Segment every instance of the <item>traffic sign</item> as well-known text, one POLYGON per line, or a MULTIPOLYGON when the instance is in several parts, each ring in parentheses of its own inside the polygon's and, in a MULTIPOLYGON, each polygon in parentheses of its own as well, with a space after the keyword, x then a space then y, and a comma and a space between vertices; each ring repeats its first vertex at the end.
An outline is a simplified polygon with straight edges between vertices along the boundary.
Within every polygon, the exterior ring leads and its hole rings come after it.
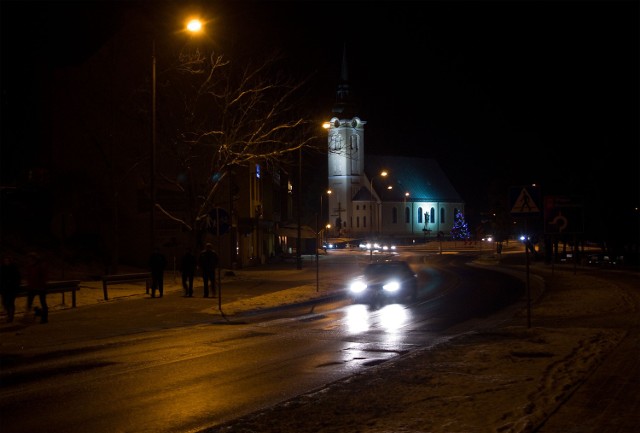
POLYGON ((521 186, 517 187, 511 187, 510 192, 510 203, 511 209, 510 213, 513 215, 532 215, 540 213, 540 192, 538 188, 531 186, 521 186))
POLYGON ((571 197, 563 196, 545 196, 544 201, 544 228, 546 234, 577 234, 583 232, 583 206, 581 201, 571 197))

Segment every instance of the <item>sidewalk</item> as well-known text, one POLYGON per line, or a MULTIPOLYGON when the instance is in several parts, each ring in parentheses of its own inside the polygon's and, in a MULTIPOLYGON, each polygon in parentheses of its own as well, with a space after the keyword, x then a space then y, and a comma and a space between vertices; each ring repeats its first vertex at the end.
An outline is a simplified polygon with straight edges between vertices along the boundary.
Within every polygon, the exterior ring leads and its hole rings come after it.
MULTIPOLYGON (((450 341, 445 339, 370 369, 377 374, 361 374, 328 385, 323 391, 303 395, 208 431, 224 432, 309 433, 327 429, 327 413, 337 432, 374 424, 379 431, 413 430, 438 432, 463 431, 558 432, 579 426, 586 431, 636 432, 640 402, 636 389, 640 366, 637 362, 640 295, 637 291, 637 274, 577 272, 567 265, 551 268, 539 262, 531 264, 536 277, 547 284, 544 296, 534 298, 532 329, 525 329, 525 314, 522 303, 513 306, 519 311, 508 320, 457 336, 450 341), (587 429, 583 421, 588 419, 593 429, 587 429)), ((302 271, 290 264, 244 269, 222 277, 222 298, 203 298, 201 279, 197 281, 194 298, 183 298, 179 280, 167 274, 164 298, 150 298, 142 283, 109 290, 109 302, 103 299, 101 282, 90 282, 79 291, 78 307, 53 310, 48 324, 24 323, 2 324, 0 350, 10 364, 17 358, 28 367, 50 359, 51 354, 115 344, 137 332, 141 338, 154 338, 156 333, 188 326, 242 324, 242 314, 285 304, 344 294, 339 286, 315 286, 315 267, 306 262, 302 271)), ((504 256, 499 268, 523 273, 522 257, 504 256)), ((337 284, 338 278, 332 274, 320 280, 337 284)), ((486 266, 497 265, 487 256, 486 266)))
MULTIPOLYGON (((49 353, 61 350, 81 350, 98 342, 114 342, 133 333, 144 333, 148 335, 167 329, 178 329, 185 326, 243 324, 243 315, 294 304, 317 303, 322 298, 340 298, 343 294, 341 286, 322 283, 318 286, 308 283, 315 279, 315 268, 307 262, 301 271, 291 264, 279 264, 221 273, 222 298, 203 298, 202 278, 197 277, 194 283, 194 297, 184 297, 180 275, 166 272, 164 296, 153 298, 146 292, 144 283, 116 284, 108 288, 108 301, 104 300, 102 281, 83 281, 76 297, 76 308, 71 308, 71 294, 66 294, 63 301, 62 294, 54 294, 47 297, 50 312, 48 324, 41 324, 33 314, 25 314, 26 298, 18 298, 16 316, 12 323, 6 323, 6 315, 0 317, 0 351, 5 358, 15 356, 34 360, 49 353)), ((33 306, 39 306, 39 301, 36 297, 33 306)))

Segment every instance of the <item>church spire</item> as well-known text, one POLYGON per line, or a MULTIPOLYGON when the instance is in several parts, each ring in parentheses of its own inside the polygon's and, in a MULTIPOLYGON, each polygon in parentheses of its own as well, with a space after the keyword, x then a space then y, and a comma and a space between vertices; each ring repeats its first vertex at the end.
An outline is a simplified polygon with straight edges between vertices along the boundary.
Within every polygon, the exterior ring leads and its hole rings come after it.
POLYGON ((347 66, 346 47, 346 42, 343 48, 343 50, 342 69, 341 70, 341 82, 347 83, 348 79, 348 70, 347 66))
POLYGON ((336 103, 331 111, 342 118, 350 118, 356 116, 356 110, 354 98, 348 83, 347 54, 346 51, 346 42, 343 49, 343 57, 342 61, 340 81, 337 88, 336 103))

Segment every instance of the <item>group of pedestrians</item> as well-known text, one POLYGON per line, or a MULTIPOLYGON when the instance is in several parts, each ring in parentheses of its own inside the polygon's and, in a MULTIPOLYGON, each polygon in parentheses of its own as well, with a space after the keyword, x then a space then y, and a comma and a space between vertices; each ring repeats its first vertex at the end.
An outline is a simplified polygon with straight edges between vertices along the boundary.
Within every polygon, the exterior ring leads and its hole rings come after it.
POLYGON ((33 317, 40 317, 40 323, 48 323, 48 306, 46 298, 46 286, 48 279, 48 274, 46 265, 44 259, 38 254, 34 252, 28 254, 26 266, 26 283, 23 287, 22 273, 16 259, 10 255, 3 256, 2 263, 0 267, 0 289, 3 307, 7 313, 7 320, 9 323, 13 322, 15 315, 15 302, 19 292, 24 288, 27 292, 27 314, 33 310, 33 317), (33 308, 34 301, 36 296, 39 298, 40 306, 33 308))
MULTIPOLYGON (((184 296, 189 297, 193 297, 193 285, 197 269, 200 269, 203 280, 204 292, 204 297, 216 297, 216 284, 215 279, 219 258, 211 243, 207 243, 203 251, 197 256, 189 248, 181 258, 180 267, 184 296)), ((165 257, 156 247, 150 256, 149 263, 152 278, 151 295, 155 299, 157 290, 159 297, 163 297, 164 285, 163 275, 167 265, 167 261, 165 257)))
MULTIPOLYGON (((47 323, 49 310, 46 297, 46 286, 49 278, 46 264, 42 256, 34 252, 28 254, 24 274, 25 280, 23 285, 23 274, 15 258, 9 254, 3 255, 0 271, 0 293, 3 307, 7 314, 7 322, 13 322, 16 309, 15 304, 18 294, 23 289, 27 291, 27 314, 33 310, 33 317, 40 317, 40 323, 47 323), (33 308, 33 303, 37 296, 41 305, 33 308)), ((186 251, 181 260, 182 283, 185 297, 193 297, 193 285, 196 272, 200 268, 204 286, 204 297, 216 297, 216 270, 218 266, 219 258, 211 244, 207 243, 204 249, 197 258, 190 249, 186 251)), ((157 292, 159 297, 163 297, 164 291, 164 273, 167 267, 167 260, 158 247, 154 249, 149 258, 149 266, 152 279, 151 296, 155 298, 157 292)))

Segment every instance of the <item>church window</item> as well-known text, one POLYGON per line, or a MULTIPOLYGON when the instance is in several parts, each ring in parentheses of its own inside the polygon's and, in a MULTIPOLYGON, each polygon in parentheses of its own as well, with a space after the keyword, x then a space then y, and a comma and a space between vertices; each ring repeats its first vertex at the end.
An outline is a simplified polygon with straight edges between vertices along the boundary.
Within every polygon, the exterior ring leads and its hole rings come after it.
POLYGON ((420 225, 422 222, 423 215, 422 208, 423 207, 419 207, 418 209, 417 216, 418 220, 417 221, 420 225))
POLYGON ((444 207, 440 209, 440 223, 443 224, 445 223, 445 211, 444 207))
POLYGON ((359 228, 360 226, 360 217, 356 217, 356 227, 359 228))
POLYGON ((410 211, 409 207, 406 207, 405 210, 405 217, 404 221, 405 223, 409 223, 410 221, 410 211))
POLYGON ((432 207, 430 211, 430 223, 435 223, 435 209, 432 207))
POLYGON ((350 138, 349 153, 348 157, 349 157, 351 168, 351 174, 355 175, 359 175, 359 169, 358 146, 358 136, 353 134, 350 138))

